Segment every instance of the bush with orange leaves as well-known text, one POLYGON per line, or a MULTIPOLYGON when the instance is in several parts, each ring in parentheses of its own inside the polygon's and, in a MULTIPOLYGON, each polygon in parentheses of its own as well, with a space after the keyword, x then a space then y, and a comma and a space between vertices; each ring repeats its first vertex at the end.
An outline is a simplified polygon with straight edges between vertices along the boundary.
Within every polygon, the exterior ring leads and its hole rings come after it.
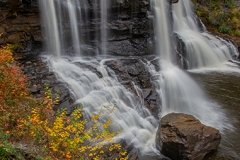
POLYGON ((11 45, 8 45, 1 48, 0 49, 0 123, 0 127, 6 129, 12 128, 21 115, 22 117, 21 113, 25 112, 27 108, 25 104, 28 91, 26 86, 27 82, 27 78, 21 71, 20 67, 14 64, 14 60, 12 54, 11 45))
POLYGON ((53 97, 53 95, 47 84, 45 88, 45 95, 43 99, 38 100, 28 94, 27 85, 27 78, 21 71, 19 67, 14 64, 14 60, 12 56, 11 46, 9 45, 0 49, 0 159, 7 159, 13 155, 24 156, 19 154, 15 146, 22 143, 29 144, 30 148, 38 148, 38 159, 80 159, 84 160, 97 159, 113 159, 126 160, 127 152, 119 143, 114 143, 114 136, 118 133, 110 132, 109 127, 112 122, 110 118, 104 122, 100 122, 100 117, 104 114, 109 115, 115 110, 109 106, 108 110, 105 114, 101 111, 96 115, 93 114, 91 120, 82 119, 83 112, 81 107, 76 108, 70 116, 67 116, 66 109, 62 109, 56 112, 53 109, 55 105, 59 103, 59 95, 58 91, 53 97), (85 126, 88 122, 88 127, 85 126))

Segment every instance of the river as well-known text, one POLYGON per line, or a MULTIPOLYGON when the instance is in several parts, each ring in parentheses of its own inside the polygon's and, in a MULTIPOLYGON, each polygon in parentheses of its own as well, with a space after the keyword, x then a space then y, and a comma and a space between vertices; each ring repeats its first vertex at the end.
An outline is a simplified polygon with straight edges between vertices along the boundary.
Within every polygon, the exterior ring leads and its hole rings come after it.
POLYGON ((240 73, 234 72, 215 72, 194 72, 189 73, 197 82, 203 89, 209 97, 211 99, 221 105, 225 112, 230 122, 234 128, 233 130, 225 130, 222 134, 222 139, 217 151, 209 155, 204 159, 209 160, 236 160, 240 158, 240 145, 239 141, 240 135, 240 85, 239 81, 240 79, 240 73))

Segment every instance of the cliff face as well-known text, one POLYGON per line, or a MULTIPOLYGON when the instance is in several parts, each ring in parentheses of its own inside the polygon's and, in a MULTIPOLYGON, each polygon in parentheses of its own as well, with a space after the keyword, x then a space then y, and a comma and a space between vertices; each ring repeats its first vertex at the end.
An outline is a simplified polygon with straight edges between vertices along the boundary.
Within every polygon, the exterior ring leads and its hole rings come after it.
MULTIPOLYGON (((108 7, 108 11, 112 13, 110 13, 108 28, 109 35, 108 40, 112 42, 110 46, 109 51, 110 51, 121 43, 125 48, 126 50, 130 50, 132 55, 138 53, 145 54, 150 51, 146 43, 150 36, 151 32, 149 29, 149 21, 147 17, 147 12, 150 8, 150 4, 149 0, 109 0, 110 4, 108 7), (141 50, 136 49, 139 45, 141 50)), ((43 40, 41 29, 41 22, 44 29, 45 25, 40 21, 40 13, 38 4, 38 0, 0 0, 0 45, 8 43, 19 43, 26 47, 35 43, 41 44, 43 40)), ((98 14, 100 14, 100 4, 98 0, 85 0, 87 1, 82 1, 85 6, 81 6, 87 9, 89 22, 95 18, 93 11, 97 10, 98 14)), ((92 27, 90 23, 86 25, 86 30, 82 31, 82 36, 94 34, 92 40, 99 38, 95 35, 98 31, 100 27, 92 27)), ((112 54, 123 54, 121 53, 115 53, 113 50, 112 54)), ((99 22, 100 17, 97 16, 99 22)))
POLYGON ((40 25, 39 12, 37 0, 0 0, 0 34, 1 32, 0 40, 0 44, 10 43, 31 44, 33 43, 42 41, 42 38, 40 29, 40 25))

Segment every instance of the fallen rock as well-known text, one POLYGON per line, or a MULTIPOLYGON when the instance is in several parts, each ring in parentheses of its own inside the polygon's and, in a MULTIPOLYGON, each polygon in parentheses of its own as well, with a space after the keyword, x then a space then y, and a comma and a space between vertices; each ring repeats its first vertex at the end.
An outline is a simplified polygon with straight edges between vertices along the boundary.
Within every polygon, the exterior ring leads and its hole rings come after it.
POLYGON ((217 149, 218 144, 219 145, 221 138, 220 132, 218 130, 208 126, 203 125, 201 122, 194 117, 190 115, 179 113, 170 113, 162 118, 156 136, 156 147, 160 150, 162 154, 169 157, 174 160, 202 160, 205 156, 207 154, 217 149))

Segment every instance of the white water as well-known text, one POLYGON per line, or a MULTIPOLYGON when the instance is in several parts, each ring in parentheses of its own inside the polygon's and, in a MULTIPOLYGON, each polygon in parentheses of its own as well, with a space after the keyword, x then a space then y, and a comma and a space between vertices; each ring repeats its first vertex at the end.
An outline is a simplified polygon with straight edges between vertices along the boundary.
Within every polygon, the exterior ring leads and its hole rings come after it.
MULTIPOLYGON (((167 17, 169 10, 169 4, 164 1, 154 0, 152 4, 154 5, 155 20, 156 52, 161 56, 160 63, 161 69, 160 74, 160 78, 158 82, 160 83, 159 94, 162 100, 162 106, 160 114, 159 112, 159 117, 162 117, 167 114, 173 112, 177 112, 190 114, 196 117, 203 123, 207 125, 213 126, 217 128, 222 131, 227 128, 231 126, 227 124, 227 119, 220 107, 215 103, 210 101, 205 95, 201 89, 186 73, 173 64, 175 60, 170 48, 171 40, 169 34, 164 34, 169 32, 169 27, 168 23, 171 21, 167 17)), ((186 24, 182 16, 181 12, 177 13, 175 8, 174 10, 178 17, 179 24, 180 25, 176 27, 176 22, 174 22, 174 28, 178 28, 181 32, 187 30, 192 26, 193 30, 188 31, 192 33, 189 35, 185 32, 182 33, 183 38, 189 38, 189 36, 193 37, 196 39, 188 39, 188 40, 192 47, 188 47, 187 51, 193 55, 200 54, 201 59, 197 55, 195 59, 189 59, 192 60, 189 64, 202 64, 195 67, 200 67, 203 63, 207 63, 203 65, 211 65, 216 62, 214 58, 218 57, 211 47, 201 46, 203 42, 204 45, 210 43, 203 40, 205 39, 198 38, 203 35, 201 35, 197 28, 193 27, 195 24, 191 20, 193 19, 188 20, 189 25, 186 24), (197 52, 199 46, 206 52, 208 56, 202 53, 201 51, 197 52)), ((185 10, 186 13, 192 11, 188 8, 184 8, 184 5, 180 5, 183 4, 187 5, 190 3, 188 0, 184 0, 179 4, 172 5, 179 10, 185 10)), ((217 64, 227 60, 226 56, 219 60, 217 59, 216 65, 217 64)), ((219 43, 215 38, 214 44, 219 43)), ((225 45, 223 48, 227 48, 225 45)), ((190 13, 186 14, 189 15, 190 13)))
POLYGON ((86 9, 87 4, 87 0, 40 0, 39 2, 42 15, 43 23, 43 27, 46 27, 45 32, 46 39, 48 40, 46 44, 47 48, 47 50, 55 55, 59 58, 66 50, 73 50, 74 54, 77 55, 81 55, 81 43, 82 39, 80 37, 81 26, 82 20, 82 12, 81 7, 85 7, 86 9))
POLYGON ((142 99, 138 98, 125 88, 118 82, 114 78, 109 77, 103 62, 99 63, 96 61, 85 61, 78 57, 69 58, 57 60, 54 60, 54 57, 48 57, 48 58, 52 71, 54 71, 59 79, 66 83, 76 99, 76 103, 83 105, 84 114, 87 118, 92 115, 92 113, 98 114, 102 109, 103 111, 101 120, 104 121, 107 117, 112 119, 113 122, 110 128, 115 131, 120 131, 121 133, 114 138, 117 140, 125 139, 128 144, 133 144, 137 148, 141 150, 141 153, 152 151, 154 147, 155 135, 158 122, 151 114, 142 104, 142 99), (83 64, 97 68, 98 70, 104 76, 100 78, 94 73, 87 69, 79 67, 79 64, 83 64), (116 108, 112 114, 105 115, 107 111, 112 109, 114 107, 116 108))
MULTIPOLYGON (((56 61, 54 56, 48 58, 50 67, 56 74, 59 80, 67 84, 70 90, 77 100, 75 102, 83 104, 83 109, 87 118, 94 113, 98 113, 102 109, 103 113, 107 111, 109 106, 116 107, 115 111, 109 115, 113 122, 111 129, 115 131, 120 130, 121 134, 115 137, 116 140, 125 139, 128 144, 133 144, 143 154, 147 153, 151 151, 157 153, 157 151, 154 146, 155 140, 155 135, 158 124, 158 122, 143 105, 143 100, 138 98, 120 84, 117 80, 110 77, 104 65, 104 61, 100 62, 94 61, 85 61, 78 57, 66 58, 62 58, 61 54, 66 48, 64 42, 60 37, 63 37, 61 16, 56 17, 56 12, 55 5, 61 3, 65 4, 66 12, 70 18, 71 38, 74 41, 73 46, 75 54, 81 53, 79 22, 77 18, 81 12, 78 6, 81 1, 74 2, 70 0, 65 1, 41 0, 42 10, 44 17, 48 37, 49 51, 55 54, 58 58, 56 61), (80 67, 80 63, 97 69, 103 77, 99 78, 95 73, 86 68, 80 67)), ((216 127, 222 131, 229 126, 224 113, 217 104, 207 99, 200 87, 183 71, 173 64, 175 57, 172 55, 170 33, 171 35, 171 28, 169 24, 169 7, 166 0, 152 0, 153 8, 155 15, 155 24, 156 50, 159 54, 160 60, 161 71, 157 72, 150 64, 147 64, 149 70, 153 76, 159 75, 159 80, 153 81, 162 101, 161 113, 159 111, 159 118, 171 112, 181 112, 191 114, 198 118, 205 124, 216 127)), ((189 64, 189 68, 207 67, 213 65, 216 67, 226 61, 230 57, 229 48, 217 39, 206 33, 200 33, 194 21, 191 17, 191 10, 185 7, 190 5, 190 1, 186 0, 181 0, 185 1, 175 5, 179 5, 174 7, 174 30, 183 40, 187 47, 187 52, 189 64), (178 20, 179 26, 175 25, 178 20), (189 17, 185 18, 186 14, 189 17)), ((107 23, 107 0, 101 0, 101 30, 102 50, 105 55, 107 52, 106 47, 107 35, 106 31, 107 23)), ((141 89, 133 84, 137 94, 141 97, 141 89)), ((107 120, 103 115, 102 120, 107 120)))
POLYGON ((231 43, 227 45, 226 41, 222 40, 223 39, 218 39, 211 35, 206 32, 200 32, 198 25, 197 18, 194 12, 193 13, 193 8, 192 3, 188 0, 182 0, 173 5, 174 32, 177 33, 178 37, 184 42, 186 49, 186 58, 188 62, 188 69, 193 69, 205 67, 223 67, 225 62, 232 59, 231 56, 238 54, 235 50, 229 50, 233 47, 231 43))
POLYGON ((80 45, 81 47, 80 41, 78 29, 78 26, 77 13, 76 13, 78 8, 75 6, 79 6, 79 5, 78 1, 67 0, 68 9, 70 22, 71 28, 72 37, 73 45, 74 50, 76 55, 81 55, 80 50, 80 45))
MULTIPOLYGON (((51 53, 53 53, 58 57, 60 57, 61 53, 61 45, 60 41, 58 24, 56 14, 55 5, 53 0, 41 0, 40 3, 40 8, 43 16, 44 24, 46 28, 45 30, 45 34, 47 37, 48 41, 47 45, 48 49, 51 53), (47 11, 49 12, 46 12, 47 11)), ((58 3, 60 3, 59 1, 58 3)))
POLYGON ((102 53, 103 55, 107 55, 107 25, 108 21, 107 23, 108 16, 107 12, 108 6, 108 0, 100 0, 101 6, 100 4, 101 10, 101 26, 100 24, 101 32, 101 47, 102 53))
POLYGON ((170 29, 169 22, 168 14, 169 9, 169 5, 162 0, 154 0, 152 4, 153 4, 153 8, 155 16, 154 20, 155 24, 155 29, 156 45, 156 50, 159 54, 160 55, 162 60, 165 60, 171 62, 172 57, 171 53, 170 40, 170 36, 169 27, 170 29))

